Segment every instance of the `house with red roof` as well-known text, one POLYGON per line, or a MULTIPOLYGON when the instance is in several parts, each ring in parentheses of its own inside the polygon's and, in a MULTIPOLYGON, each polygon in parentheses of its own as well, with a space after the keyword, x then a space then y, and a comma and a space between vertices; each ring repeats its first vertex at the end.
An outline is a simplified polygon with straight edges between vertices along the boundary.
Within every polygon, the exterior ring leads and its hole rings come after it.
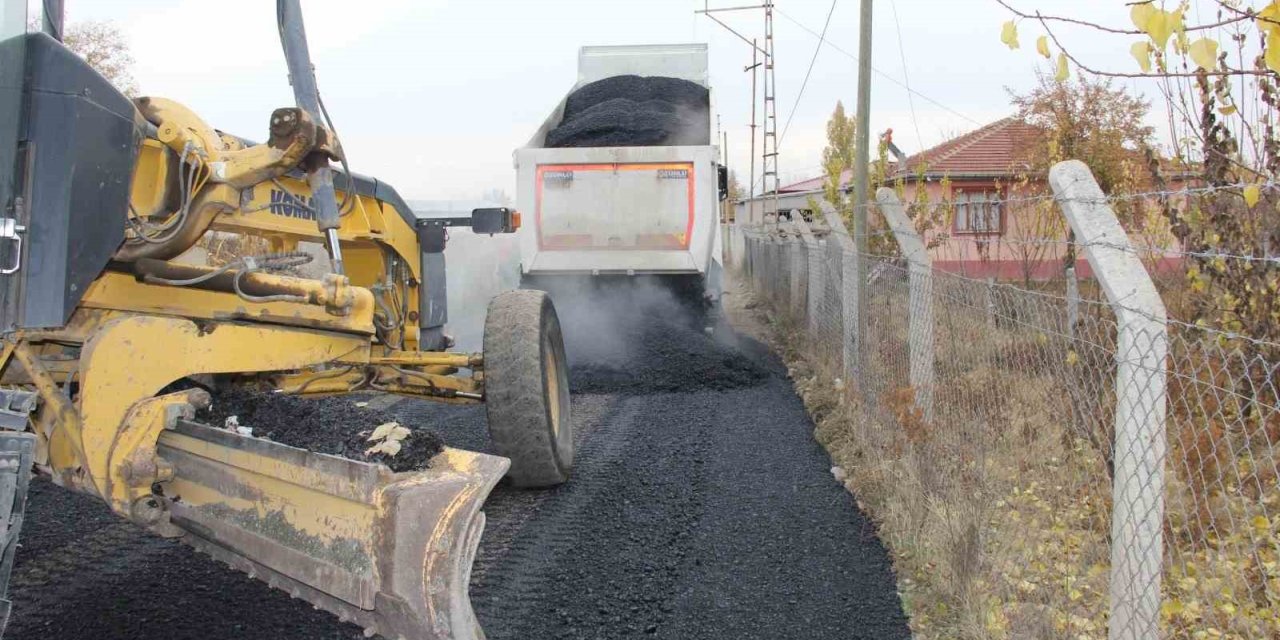
MULTIPOLYGON (((1045 176, 1030 174, 1026 161, 1028 145, 1036 144, 1037 129, 1015 117, 1006 117, 911 156, 904 156, 892 142, 892 130, 886 131, 881 140, 892 153, 885 181, 902 187, 904 203, 916 202, 919 189, 925 189, 929 206, 934 207, 933 225, 924 232, 935 269, 976 278, 995 278, 1001 280, 1046 280, 1061 276, 1068 247, 1066 222, 1057 206, 1047 199, 1045 176)), ((777 206, 785 218, 798 214, 812 220, 811 200, 823 201, 823 176, 780 187, 777 206)), ((772 220, 773 205, 771 193, 738 207, 738 220, 772 220)), ((1082 254, 1077 256, 1077 274, 1087 278, 1091 272, 1082 254)), ((851 189, 852 171, 845 171, 841 180, 843 189, 851 189)))

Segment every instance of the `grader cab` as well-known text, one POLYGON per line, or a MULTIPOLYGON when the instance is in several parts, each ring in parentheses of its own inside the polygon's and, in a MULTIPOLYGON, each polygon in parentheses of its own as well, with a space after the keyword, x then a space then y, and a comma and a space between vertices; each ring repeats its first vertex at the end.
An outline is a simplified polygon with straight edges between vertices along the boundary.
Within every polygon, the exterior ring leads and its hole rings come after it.
MULTIPOLYGON (((446 226, 468 224, 485 233, 514 231, 519 214, 501 209, 475 211, 469 219, 418 220, 390 185, 331 167, 347 160, 316 88, 298 0, 278 0, 277 18, 297 104, 269 114, 266 143, 254 143, 214 128, 180 103, 157 97, 129 99, 52 36, 16 28, 0 41, 0 464, 1 573, 6 587, 31 468, 58 484, 99 497, 121 516, 164 536, 175 537, 271 585, 388 638, 482 638, 467 595, 471 565, 484 526, 483 501, 504 474, 519 486, 550 486, 567 480, 573 457, 563 340, 554 308, 543 293, 528 291, 504 293, 490 302, 482 353, 450 353, 444 285, 446 226), (281 394, 328 395, 374 390, 448 403, 485 403, 496 456, 446 447, 421 470, 394 472, 388 466, 306 451, 193 419, 219 389, 243 384, 281 394), (269 249, 209 266, 174 260, 212 233, 269 249), (329 258, 319 277, 298 276, 302 243, 324 244, 329 258)), ((4 29, 20 13, 26 0, 3 0, 4 29)))

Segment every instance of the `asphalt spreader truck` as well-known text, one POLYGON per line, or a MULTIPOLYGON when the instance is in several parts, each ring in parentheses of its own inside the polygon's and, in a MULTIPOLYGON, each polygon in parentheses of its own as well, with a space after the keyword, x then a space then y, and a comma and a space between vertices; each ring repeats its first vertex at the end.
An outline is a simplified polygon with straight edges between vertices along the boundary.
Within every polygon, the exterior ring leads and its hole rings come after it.
POLYGON ((514 152, 519 209, 526 218, 519 233, 522 280, 526 286, 551 289, 569 279, 593 286, 620 287, 639 279, 654 280, 707 309, 717 310, 722 286, 722 247, 718 214, 720 201, 726 197, 727 179, 714 139, 706 44, 670 45, 594 46, 580 48, 577 80, 525 146, 514 152))

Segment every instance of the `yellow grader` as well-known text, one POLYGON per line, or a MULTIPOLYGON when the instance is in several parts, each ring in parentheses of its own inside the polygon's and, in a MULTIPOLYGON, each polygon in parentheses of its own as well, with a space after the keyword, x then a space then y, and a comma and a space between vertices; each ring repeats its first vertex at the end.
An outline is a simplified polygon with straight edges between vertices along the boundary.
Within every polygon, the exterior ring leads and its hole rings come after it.
POLYGON ((330 166, 346 159, 316 88, 298 0, 278 0, 277 18, 297 104, 270 114, 267 142, 256 144, 216 129, 178 102, 160 98, 128 99, 59 41, 43 33, 14 33, 0 42, 0 293, 0 539, 6 588, 31 468, 59 485, 97 496, 119 515, 160 535, 174 537, 260 580, 388 638, 483 638, 467 596, 470 570, 484 525, 483 501, 505 473, 516 486, 547 487, 567 480, 573 457, 564 348, 554 307, 544 293, 524 291, 501 294, 489 304, 482 353, 455 353, 445 332, 445 227, 465 225, 485 234, 515 231, 520 215, 506 209, 477 210, 464 219, 418 220, 390 185, 330 166), (495 455, 446 448, 422 471, 394 472, 384 465, 319 454, 195 421, 196 411, 211 402, 204 387, 173 384, 193 377, 287 394, 331 395, 369 389, 448 403, 485 403, 495 455), (263 256, 240 256, 219 268, 174 261, 209 233, 270 247, 263 256), (324 244, 329 258, 321 278, 296 276, 300 243, 324 244))

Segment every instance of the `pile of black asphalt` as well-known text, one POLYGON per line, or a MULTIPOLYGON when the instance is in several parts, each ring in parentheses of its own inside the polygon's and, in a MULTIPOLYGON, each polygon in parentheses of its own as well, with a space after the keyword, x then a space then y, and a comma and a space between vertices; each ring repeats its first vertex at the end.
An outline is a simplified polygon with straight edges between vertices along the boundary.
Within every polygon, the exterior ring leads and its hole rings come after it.
MULTIPOLYGON (((550 490, 520 490, 501 483, 486 502, 487 527, 472 571, 472 604, 489 639, 597 638, 896 639, 910 637, 888 555, 871 523, 830 471, 830 458, 812 436, 813 425, 779 361, 762 345, 720 326, 710 335, 662 307, 653 315, 625 307, 614 315, 598 313, 600 305, 557 300, 570 352, 577 461, 569 483, 550 490)), ((100 504, 41 481, 36 484, 14 574, 14 611, 7 639, 358 638, 361 630, 190 551, 177 542, 157 538, 111 516, 100 504)), ((450 446, 490 452, 483 406, 451 406, 409 399, 391 402, 384 411, 404 424, 428 428, 450 446)), ((335 446, 349 436, 340 433, 314 446, 335 446)), ((259 419, 245 410, 247 424, 259 419)))
POLYGON ((401 449, 393 456, 367 452, 375 444, 368 439, 379 425, 398 421, 394 415, 347 398, 334 397, 312 398, 238 389, 216 391, 211 407, 199 413, 198 419, 213 426, 227 427, 227 419, 234 417, 235 424, 251 430, 251 435, 296 447, 356 460, 386 464, 394 471, 409 471, 426 468, 431 458, 442 450, 443 444, 438 435, 420 425, 400 424, 411 431, 401 442, 401 449))
POLYGON ((621 75, 603 79, 580 87, 567 98, 561 123, 547 134, 544 146, 553 148, 576 147, 710 145, 709 92, 705 87, 687 80, 656 76, 621 75))

